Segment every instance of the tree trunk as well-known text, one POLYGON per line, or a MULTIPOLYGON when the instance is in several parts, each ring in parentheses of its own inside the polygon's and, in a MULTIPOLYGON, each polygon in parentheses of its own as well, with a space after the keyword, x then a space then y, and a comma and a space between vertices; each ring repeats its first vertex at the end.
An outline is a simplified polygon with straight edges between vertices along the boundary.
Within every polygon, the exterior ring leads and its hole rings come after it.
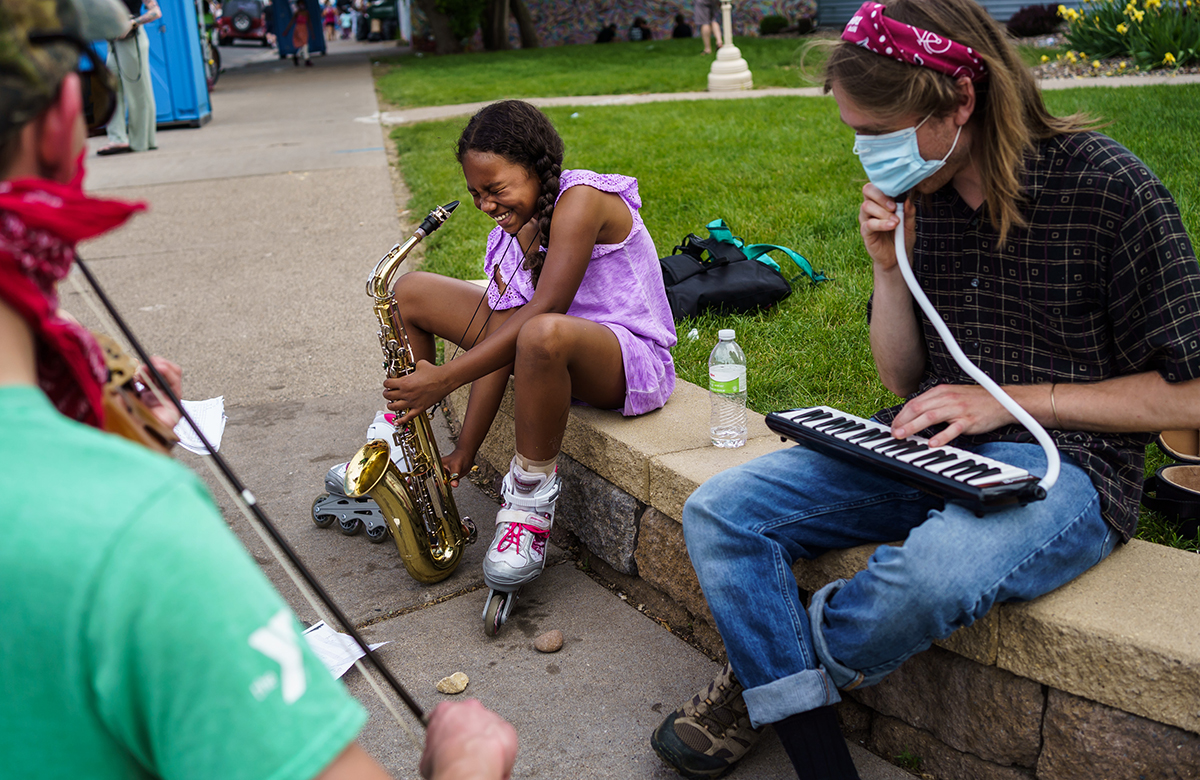
POLYGON ((539 38, 530 13, 524 0, 511 0, 512 12, 518 23, 522 48, 540 48, 539 38))
POLYGON ((459 53, 463 51, 462 44, 454 34, 448 17, 437 8, 436 0, 415 0, 431 27, 436 41, 436 54, 443 54, 459 53))
POLYGON ((503 50, 508 49, 508 30, 509 0, 488 0, 485 9, 481 31, 483 35, 485 48, 490 51, 503 50))

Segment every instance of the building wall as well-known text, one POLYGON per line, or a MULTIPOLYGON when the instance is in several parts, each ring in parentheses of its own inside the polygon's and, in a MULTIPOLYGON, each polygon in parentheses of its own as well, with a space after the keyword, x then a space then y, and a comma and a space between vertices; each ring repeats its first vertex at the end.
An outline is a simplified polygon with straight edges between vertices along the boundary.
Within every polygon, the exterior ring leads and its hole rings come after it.
MULTIPOLYGON (((817 3, 818 7, 817 17, 819 25, 838 27, 844 26, 854 14, 862 5, 863 0, 821 0, 817 3)), ((1007 22, 1019 9, 1029 5, 1044 4, 1050 0, 980 0, 980 4, 999 22, 1007 22)))
MULTIPOLYGON (((692 24, 692 4, 668 0, 582 0, 578 2, 564 2, 560 0, 526 0, 545 46, 573 43, 592 43, 598 30, 603 24, 616 23, 618 31, 618 40, 627 40, 628 31, 635 18, 643 17, 654 31, 655 38, 669 38, 675 25, 674 16, 681 12, 688 23, 692 24)), ((759 23, 763 16, 775 14, 784 16, 793 24, 798 17, 814 17, 816 13, 816 0, 742 0, 733 4, 732 22, 734 35, 757 35, 759 23)), ((694 35, 699 35, 699 30, 694 30, 694 35)))
MULTIPOLYGON (((692 3, 674 0, 526 0, 543 46, 592 43, 601 27, 610 23, 617 24, 617 41, 628 40, 628 32, 635 18, 643 17, 654 32, 655 39, 669 38, 675 25, 675 14, 682 13, 688 24, 692 24, 692 3)), ((782 15, 794 24, 798 18, 816 18, 817 0, 739 0, 733 4, 732 22, 734 35, 758 35, 759 22, 766 15, 782 15)), ((418 8, 413 6, 413 28, 420 34, 429 30, 418 8)), ((520 45, 516 25, 513 21, 510 25, 510 46, 517 49, 520 45)), ((469 45, 472 50, 481 49, 481 37, 477 31, 469 45)), ((693 35, 700 36, 697 28, 693 35)))

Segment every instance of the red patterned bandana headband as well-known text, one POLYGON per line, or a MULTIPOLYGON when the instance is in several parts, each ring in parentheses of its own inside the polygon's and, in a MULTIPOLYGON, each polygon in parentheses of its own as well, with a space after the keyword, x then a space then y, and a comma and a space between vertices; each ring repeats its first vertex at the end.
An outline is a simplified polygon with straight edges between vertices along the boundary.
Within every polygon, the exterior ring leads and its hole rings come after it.
POLYGON ((986 65, 974 50, 929 31, 886 18, 884 4, 869 1, 864 3, 847 24, 841 36, 842 40, 859 45, 874 53, 914 65, 931 69, 956 79, 960 76, 966 76, 976 83, 987 77, 986 65))

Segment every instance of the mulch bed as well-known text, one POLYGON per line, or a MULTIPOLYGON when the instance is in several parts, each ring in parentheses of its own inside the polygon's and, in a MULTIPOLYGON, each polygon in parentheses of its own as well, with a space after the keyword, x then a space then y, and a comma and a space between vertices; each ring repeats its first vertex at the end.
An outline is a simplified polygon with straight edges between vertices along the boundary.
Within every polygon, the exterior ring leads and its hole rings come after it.
MULTIPOLYGON (((1165 76, 1200 73, 1200 64, 1174 68, 1161 67, 1149 70, 1139 70, 1130 58, 1112 58, 1108 59, 1078 58, 1073 63, 1064 54, 1060 60, 1057 52, 1052 54, 1048 52, 1049 61, 1033 68, 1033 75, 1039 79, 1061 79, 1100 78, 1116 76, 1132 76, 1136 77, 1165 76)), ((1024 39, 1019 42, 1049 49, 1057 49, 1068 46, 1062 34, 1050 36, 1041 36, 1031 39, 1024 39)))

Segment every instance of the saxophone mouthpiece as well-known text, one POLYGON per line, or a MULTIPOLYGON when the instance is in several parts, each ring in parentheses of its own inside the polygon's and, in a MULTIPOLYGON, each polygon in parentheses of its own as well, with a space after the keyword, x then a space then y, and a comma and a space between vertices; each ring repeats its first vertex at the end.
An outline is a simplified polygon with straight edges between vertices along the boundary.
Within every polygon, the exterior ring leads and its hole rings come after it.
POLYGON ((420 225, 418 229, 418 233, 423 236, 430 234, 441 226, 458 206, 461 203, 457 200, 443 206, 439 206, 434 208, 420 225))

